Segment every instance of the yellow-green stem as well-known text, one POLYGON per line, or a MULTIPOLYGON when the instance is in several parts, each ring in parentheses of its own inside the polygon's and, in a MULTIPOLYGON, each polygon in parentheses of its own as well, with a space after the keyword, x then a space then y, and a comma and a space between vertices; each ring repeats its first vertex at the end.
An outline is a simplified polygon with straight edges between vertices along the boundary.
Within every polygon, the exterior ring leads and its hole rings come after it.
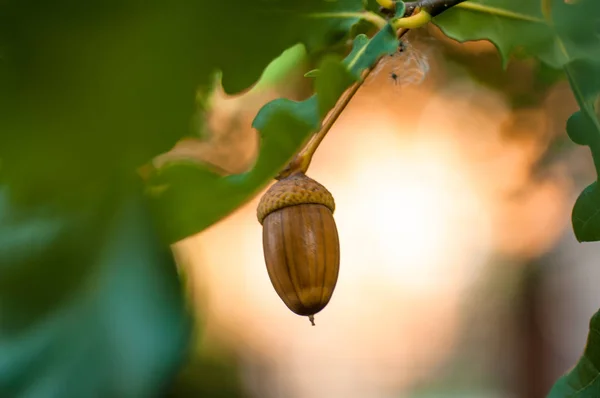
POLYGON ((394 9, 395 7, 395 1, 391 0, 377 0, 377 3, 382 7, 388 9, 394 9))
POLYGON ((423 26, 430 22, 432 17, 426 10, 421 10, 416 14, 408 17, 402 18, 397 19, 392 22, 393 27, 396 29, 404 28, 409 29, 415 29, 423 26))

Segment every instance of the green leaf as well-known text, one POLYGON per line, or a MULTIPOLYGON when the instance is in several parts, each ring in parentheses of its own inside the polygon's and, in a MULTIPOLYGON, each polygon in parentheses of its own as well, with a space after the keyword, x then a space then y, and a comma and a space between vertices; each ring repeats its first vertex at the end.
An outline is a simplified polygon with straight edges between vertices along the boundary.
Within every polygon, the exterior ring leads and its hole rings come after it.
POLYGON ((505 67, 511 56, 516 50, 522 50, 555 67, 561 67, 567 61, 561 51, 555 34, 551 26, 544 18, 542 11, 542 0, 525 1, 517 0, 472 0, 459 4, 435 17, 433 21, 446 35, 460 42, 485 39, 491 41, 499 51, 505 67))
MULTIPOLYGON (((589 146, 594 162, 597 175, 600 176, 600 122, 596 108, 600 94, 600 62, 593 60, 577 60, 565 66, 565 71, 581 110, 572 115, 567 124, 567 131, 571 139, 577 144, 589 146)), ((579 196, 574 206, 572 214, 572 222, 576 238, 581 242, 600 241, 600 193, 598 187, 598 177, 596 181, 588 186, 579 196)))
POLYGON ((398 43, 394 30, 388 25, 370 40, 364 34, 356 37, 352 52, 342 61, 329 56, 321 63, 315 83, 316 94, 304 101, 298 102, 285 99, 278 99, 267 104, 261 109, 252 124, 260 133, 261 139, 260 152, 254 168, 246 173, 236 175, 220 176, 199 163, 175 161, 161 168, 150 183, 156 188, 156 208, 166 212, 163 218, 166 222, 163 228, 167 231, 167 238, 172 242, 203 230, 230 213, 243 203, 249 200, 277 174, 319 127, 324 116, 335 104, 342 93, 354 82, 359 80, 362 71, 371 66, 383 55, 392 53, 397 49, 398 43))
POLYGON ((266 65, 285 49, 302 42, 309 53, 323 50, 344 40, 355 23, 360 20, 361 0, 320 0, 286 1, 258 0, 196 1, 183 0, 144 2, 129 0, 114 2, 95 0, 76 6, 70 1, 0 1, 0 148, 5 181, 27 199, 40 201, 70 189, 84 181, 104 175, 110 169, 130 173, 137 167, 171 148, 177 140, 192 131, 197 87, 209 87, 217 70, 222 71, 222 84, 227 93, 237 93, 247 89, 258 79, 266 65))
POLYGON ((14 204, 7 186, 0 186, 0 350, 0 396, 13 398, 150 397, 160 395, 186 355, 191 323, 185 308, 177 273, 169 247, 160 242, 148 213, 148 207, 136 189, 121 189, 121 185, 114 181, 113 189, 90 187, 88 200, 81 203, 76 195, 72 203, 47 203, 33 207, 14 204))
MULTIPOLYGON (((593 0, 580 0, 570 5, 562 0, 529 1, 511 0, 474 0, 461 4, 437 17, 433 20, 447 35, 460 41, 486 39, 492 41, 500 51, 505 64, 516 49, 521 47, 529 56, 535 56, 550 65, 564 70, 581 110, 569 119, 567 130, 569 137, 576 143, 589 146, 595 163, 597 173, 600 177, 600 124, 598 107, 600 94, 600 35, 598 20, 600 13, 600 2, 593 0)), ((572 222, 576 238, 582 242, 600 240, 600 195, 597 181, 587 187, 576 201, 572 214, 572 222)))
POLYGON ((258 82, 253 86, 251 91, 257 91, 267 87, 272 87, 284 81, 294 69, 299 68, 306 59, 306 50, 302 44, 297 44, 286 50, 278 57, 270 63, 264 70, 258 82))
MULTIPOLYGON (((600 13, 600 2, 593 0, 581 0, 569 5, 562 0, 552 0, 541 2, 527 2, 519 0, 483 0, 462 3, 461 7, 456 7, 435 18, 435 22, 446 34, 460 41, 486 39, 490 40, 498 47, 505 64, 511 54, 519 47, 525 50, 528 55, 537 57, 551 66, 563 68, 581 110, 571 116, 567 124, 567 133, 575 143, 589 146, 591 151, 598 176, 600 176, 600 126, 598 105, 600 96, 600 34, 598 20, 600 13)), ((600 394, 600 311, 591 320, 587 345, 583 356, 573 370, 557 381, 548 398, 597 398, 600 394)), ((579 241, 600 241, 600 192, 597 180, 588 186, 577 199, 572 214, 572 221, 575 234, 579 241)))
POLYGON ((548 398, 595 398, 600 396, 600 310, 592 318, 590 324, 590 329, 585 350, 577 365, 569 372, 558 380, 549 393, 548 398))
MULTIPOLYGON (((600 3, 592 0, 583 0, 574 5, 570 5, 562 3, 554 4, 552 15, 564 54, 569 61, 563 67, 580 108, 569 120, 567 124, 567 131, 571 139, 578 144, 590 146, 598 179, 600 175, 600 123, 598 106, 600 97, 600 37, 598 29, 598 17, 600 13, 600 3)), ((572 214, 572 223, 576 237, 580 242, 599 241, 600 237, 600 195, 598 191, 598 180, 586 188, 576 201, 572 214)))
POLYGON ((404 17, 404 15, 406 11, 406 6, 404 2, 402 1, 397 1, 396 3, 396 7, 394 16, 393 20, 404 17))
POLYGON ((135 169, 192 132, 199 90, 211 87, 219 70, 226 93, 237 93, 250 88, 270 61, 284 50, 302 42, 310 55, 345 41, 353 25, 360 19, 361 0, 308 0, 297 2, 262 0, 200 1, 88 1, 80 4, 70 1, 0 1, 0 219, 0 397, 145 397, 159 394, 183 359, 190 327, 170 250, 160 240, 141 195, 142 188, 133 183, 135 169))
POLYGON ((572 223, 576 237, 580 242, 589 241, 600 241, 600 192, 598 188, 598 182, 596 181, 584 189, 576 201, 572 213, 572 223))

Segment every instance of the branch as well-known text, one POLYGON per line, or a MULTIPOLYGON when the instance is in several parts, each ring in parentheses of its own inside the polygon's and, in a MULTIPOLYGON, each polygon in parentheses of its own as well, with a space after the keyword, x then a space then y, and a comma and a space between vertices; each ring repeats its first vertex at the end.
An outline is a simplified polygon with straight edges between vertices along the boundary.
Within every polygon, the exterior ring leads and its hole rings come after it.
MULTIPOLYGON (((313 156, 321 143, 333 125, 366 79, 379 63, 377 62, 363 72, 360 80, 353 84, 342 96, 324 120, 319 131, 312 137, 306 145, 275 178, 277 181, 299 173, 306 173, 310 165, 313 156)), ((397 32, 398 39, 404 36, 410 30, 406 28, 400 28, 397 32)))
POLYGON ((426 10, 433 17, 438 15, 452 7, 453 7, 467 0, 418 0, 416 1, 405 2, 406 10, 404 15, 411 15, 415 10, 419 8, 426 10))
MULTIPOLYGON (((298 173, 306 173, 310 165, 313 156, 321 143, 335 122, 371 72, 375 69, 379 61, 363 72, 361 79, 352 85, 342 96, 324 120, 319 131, 315 133, 306 145, 275 178, 279 180, 298 173)), ((403 18, 398 19, 393 25, 397 30, 397 36, 399 40, 404 35, 412 28, 419 27, 429 22, 431 18, 466 0, 421 0, 419 1, 405 2, 406 8, 403 18)), ((390 2, 377 0, 383 9, 389 9, 390 2)))
POLYGON ((374 66, 364 71, 360 80, 355 83, 345 92, 332 110, 327 116, 323 122, 320 130, 310 139, 308 143, 303 149, 287 166, 275 179, 280 180, 298 172, 305 173, 307 171, 313 156, 318 147, 340 115, 361 86, 364 81, 375 67, 374 66))

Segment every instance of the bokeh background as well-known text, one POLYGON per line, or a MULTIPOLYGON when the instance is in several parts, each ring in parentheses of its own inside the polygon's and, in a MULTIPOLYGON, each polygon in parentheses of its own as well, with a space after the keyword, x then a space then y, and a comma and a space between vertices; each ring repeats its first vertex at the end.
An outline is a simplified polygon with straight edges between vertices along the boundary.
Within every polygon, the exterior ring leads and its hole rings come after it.
MULTIPOLYGON (((270 284, 262 252, 262 230, 254 215, 260 195, 214 226, 173 246, 187 281, 190 304, 198 320, 196 347, 171 390, 171 397, 352 398, 544 398, 553 382, 576 362, 584 347, 589 319, 600 305, 600 292, 597 288, 599 245, 577 243, 570 227, 570 211, 578 193, 595 177, 589 149, 569 143, 563 126, 577 106, 563 77, 533 60, 515 58, 504 71, 495 48, 488 42, 457 43, 445 38, 434 27, 408 35, 409 53, 389 60, 366 81, 321 145, 308 174, 328 188, 337 200, 335 216, 341 241, 341 265, 338 284, 330 304, 316 316, 316 327, 287 309, 270 284)), ((312 66, 297 47, 278 82, 233 98, 215 92, 209 117, 210 136, 203 140, 186 140, 155 160, 157 164, 179 157, 194 157, 231 174, 252 168, 259 140, 250 123, 261 105, 279 96, 302 100, 310 94, 310 80, 302 76, 312 66)))

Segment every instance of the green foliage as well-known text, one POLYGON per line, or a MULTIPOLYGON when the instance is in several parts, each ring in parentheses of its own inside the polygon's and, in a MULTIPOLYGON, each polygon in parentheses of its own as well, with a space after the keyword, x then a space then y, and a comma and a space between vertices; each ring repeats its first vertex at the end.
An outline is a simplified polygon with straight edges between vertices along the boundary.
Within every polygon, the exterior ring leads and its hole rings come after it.
POLYGON ((114 180, 110 191, 96 191, 97 187, 89 186, 87 200, 81 203, 81 195, 70 197, 68 203, 48 203, 32 206, 19 205, 12 200, 7 185, 0 188, 0 348, 0 397, 63 398, 90 396, 123 397, 150 397, 164 390, 186 354, 191 323, 185 307, 172 254, 159 240, 148 212, 147 200, 141 197, 140 189, 130 181, 114 180))
POLYGON ((342 40, 359 18, 338 13, 361 10, 361 0, 283 2, 258 0, 141 2, 127 1, 112 3, 94 1, 78 6, 64 0, 48 2, 28 0, 0 3, 0 153, 4 177, 22 197, 32 200, 54 196, 86 180, 106 174, 109 169, 129 172, 154 156, 169 149, 179 138, 190 133, 198 87, 210 87, 217 69, 223 72, 223 86, 227 93, 236 93, 246 89, 258 78, 266 65, 284 50, 300 42, 306 45, 308 52, 319 51, 342 40))
MULTIPOLYGON (((545 2, 526 2, 515 0, 473 0, 477 6, 456 7, 435 18, 435 22, 447 35, 460 41, 483 39, 488 39, 494 43, 499 50, 506 65, 511 54, 518 49, 523 49, 527 54, 537 57, 551 66, 562 68, 568 78, 581 110, 570 119, 567 129, 570 138, 576 143, 589 146, 595 161, 597 171, 600 176, 600 123, 596 106, 600 92, 600 38, 597 29, 597 17, 600 13, 600 2, 592 0, 582 0, 574 4, 568 4, 561 0, 549 0, 545 2)), ((572 221, 575 234, 579 241, 600 241, 600 193, 595 182, 584 190, 575 204, 572 215, 572 221)))
POLYGON ((286 50, 276 59, 269 64, 263 72, 260 79, 252 88, 252 90, 259 90, 265 87, 272 87, 279 84, 283 84, 285 79, 289 76, 289 73, 303 63, 306 59, 306 51, 303 45, 299 43, 286 50))
MULTIPOLYGON (((0 2, 0 297, 0 397, 154 396, 164 390, 185 356, 191 328, 177 272, 168 244, 203 230, 249 200, 277 174, 311 136, 345 90, 360 79, 361 72, 398 47, 395 31, 388 25, 370 39, 360 32, 370 31, 359 13, 365 5, 372 10, 379 8, 373 0, 315 0, 293 1, 262 0, 139 2, 85 2, 24 0, 0 2), (198 162, 171 162, 155 173, 149 183, 150 203, 135 179, 134 170, 171 146, 182 137, 199 132, 194 125, 219 72, 224 90, 231 95, 249 89, 262 73, 264 84, 276 81, 300 59, 339 50, 347 39, 356 35, 352 51, 345 59, 332 55, 322 57, 318 69, 307 74, 314 79, 315 94, 305 101, 275 100, 261 108, 253 123, 261 138, 260 153, 250 172, 222 177, 198 162), (280 59, 263 72, 265 65, 288 48, 280 59)), ((584 0, 568 5, 563 0, 472 0, 435 18, 444 32, 459 41, 489 39, 499 48, 505 66, 511 55, 521 51, 565 71, 581 108, 569 121, 567 131, 573 142, 590 147, 600 177, 600 124, 597 107, 600 90, 600 36, 597 29, 600 1, 584 0)), ((594 316, 586 353, 574 370, 558 382, 550 397, 595 397, 600 357, 597 320, 594 316)), ((597 180, 582 193, 573 209, 573 227, 579 241, 600 241, 600 194, 597 180)), ((397 16, 404 11, 400 1, 397 16)))
POLYGON ((403 17, 406 11, 406 6, 403 1, 399 1, 396 3, 396 7, 394 17, 390 22, 393 23, 395 20, 403 17))
POLYGON ((534 55, 554 67, 561 67, 565 62, 564 57, 559 48, 553 29, 546 21, 542 12, 541 0, 528 1, 510 0, 473 0, 465 3, 470 3, 449 10, 434 18, 434 23, 448 36, 462 42, 470 40, 486 39, 492 42, 497 48, 506 66, 512 54, 519 49, 530 55, 534 55), (471 8, 471 3, 482 6, 471 8))
POLYGON ((585 350, 583 355, 575 367, 566 375, 560 378, 549 393, 548 398, 595 398, 600 396, 600 310, 592 318, 590 324, 590 330, 585 350))
MULTIPOLYGON (((483 39, 490 39, 500 51, 505 64, 515 50, 522 49, 529 55, 537 57, 551 66, 563 69, 581 109, 567 121, 567 134, 577 144, 589 146, 595 163, 597 174, 600 178, 600 123, 598 106, 600 94, 600 37, 598 29, 598 18, 600 14, 600 2, 593 0, 581 0, 570 5, 562 0, 551 0, 539 2, 526 2, 518 0, 482 0, 470 2, 478 5, 452 9, 436 18, 435 22, 446 34, 460 41, 483 39)), ((575 397, 588 398, 597 397, 600 393, 600 342, 598 338, 600 327, 600 315, 596 313, 591 322, 588 343, 584 354, 574 369, 558 381, 550 394, 550 398, 575 397)), ((600 241, 600 191, 596 180, 584 190, 576 201, 572 214, 573 228, 578 241, 600 241)))
MULTIPOLYGON (((37 398, 114 397, 151 397, 164 390, 185 356, 191 327, 175 265, 168 245, 161 239, 141 186, 135 182, 135 169, 171 147, 179 138, 194 133, 193 118, 213 83, 216 72, 222 71, 222 85, 227 93, 237 93, 250 88, 273 58, 301 42, 308 54, 324 50, 343 41, 359 18, 353 12, 361 10, 361 0, 283 2, 260 0, 205 1, 182 0, 153 2, 125 1, 91 1, 80 4, 65 0, 47 1, 0 1, 0 250, 0 396, 37 398)), ((277 71, 269 70, 266 75, 277 78, 277 71)), ((203 181, 188 180, 185 186, 203 181)))
POLYGON ((352 52, 342 61, 334 57, 327 57, 322 61, 315 79, 315 95, 304 101, 298 102, 280 98, 267 104, 260 110, 252 125, 260 132, 261 140, 259 156, 251 171, 238 175, 222 176, 195 162, 174 162, 161 168, 151 181, 151 185, 157 187, 156 202, 157 210, 166 212, 162 219, 167 221, 163 228, 170 240, 175 241, 202 230, 228 214, 248 200, 282 169, 308 139, 319 127, 322 120, 326 114, 335 104, 342 93, 353 83, 359 79, 362 71, 374 64, 377 59, 396 50, 398 45, 394 30, 389 25, 370 40, 364 35, 356 36, 352 52))
MULTIPOLYGON (((600 93, 600 56, 598 59, 584 60, 577 60, 564 67, 581 109, 570 118, 567 127, 568 136, 577 144, 589 146, 593 157, 597 175, 600 176, 600 121, 596 107, 600 93)), ((576 201, 572 214, 572 223, 578 241, 600 241, 600 192, 598 188, 598 181, 595 181, 584 190, 576 201)), ((600 39, 597 44, 600 46, 600 39)))

